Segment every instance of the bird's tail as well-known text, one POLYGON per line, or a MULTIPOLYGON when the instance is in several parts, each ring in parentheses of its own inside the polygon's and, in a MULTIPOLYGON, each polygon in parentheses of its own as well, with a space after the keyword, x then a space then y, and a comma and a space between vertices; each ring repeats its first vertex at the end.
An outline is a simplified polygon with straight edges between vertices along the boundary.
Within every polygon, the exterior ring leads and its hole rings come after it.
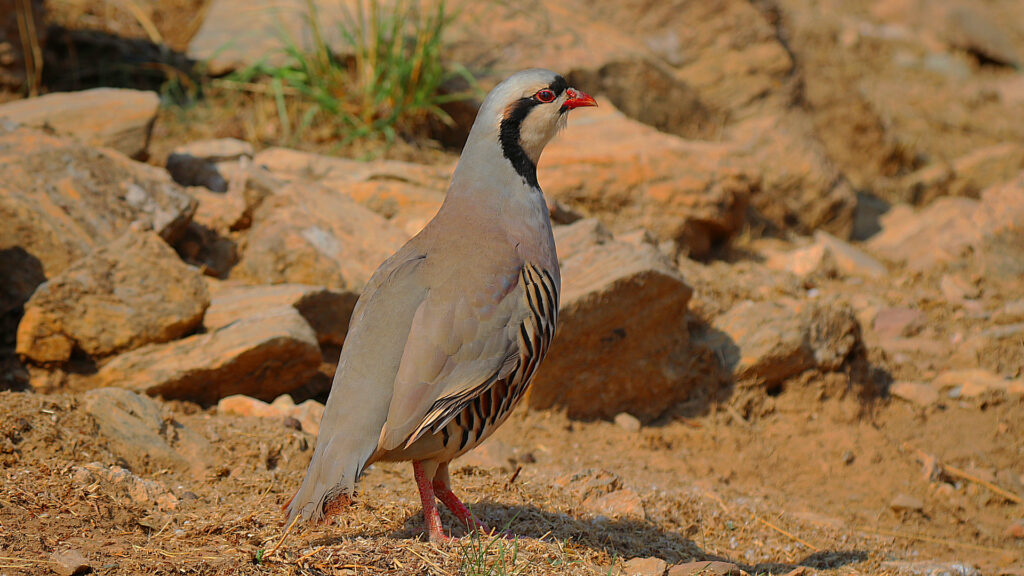
POLYGON ((356 482, 362 474, 364 468, 376 449, 376 438, 371 442, 358 442, 358 437, 336 434, 325 439, 322 433, 302 485, 286 506, 288 521, 292 521, 297 517, 306 522, 322 522, 351 503, 356 482))
POLYGON ((289 523, 299 517, 304 522, 321 522, 351 502, 356 483, 376 451, 387 412, 376 410, 350 411, 336 404, 344 402, 347 395, 334 393, 345 393, 345 389, 333 390, 316 441, 316 448, 299 490, 287 505, 289 523))

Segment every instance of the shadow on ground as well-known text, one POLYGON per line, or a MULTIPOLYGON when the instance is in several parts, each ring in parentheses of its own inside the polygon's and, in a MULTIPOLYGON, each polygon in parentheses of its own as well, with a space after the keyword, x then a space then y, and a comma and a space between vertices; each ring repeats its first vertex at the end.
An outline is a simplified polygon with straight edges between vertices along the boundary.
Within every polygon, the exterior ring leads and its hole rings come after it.
MULTIPOLYGON (((867 561, 868 553, 857 550, 828 550, 816 552, 794 563, 765 562, 752 565, 706 552, 692 540, 677 532, 659 529, 655 524, 643 521, 578 518, 562 513, 546 511, 533 506, 507 505, 490 502, 483 502, 470 506, 478 518, 487 525, 514 534, 519 538, 540 539, 547 541, 567 541, 596 550, 602 550, 614 557, 625 559, 651 557, 658 557, 672 564, 696 561, 721 561, 734 563, 750 574, 785 573, 800 567, 826 570, 867 561)), ((418 513, 407 518, 401 530, 390 533, 389 537, 399 539, 424 537, 422 516, 418 513)), ((452 515, 442 509, 442 521, 444 526, 452 529, 453 536, 463 536, 465 532, 452 515)), ((333 539, 319 544, 336 544, 341 540, 333 539)))

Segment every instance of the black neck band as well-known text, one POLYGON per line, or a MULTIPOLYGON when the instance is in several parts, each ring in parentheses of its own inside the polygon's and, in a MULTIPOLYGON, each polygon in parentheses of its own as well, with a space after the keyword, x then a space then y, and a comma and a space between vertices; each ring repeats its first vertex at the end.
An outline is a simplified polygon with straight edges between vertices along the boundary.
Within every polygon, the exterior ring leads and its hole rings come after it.
POLYGON ((520 143, 520 132, 522 123, 534 106, 538 105, 539 101, 529 98, 523 98, 516 102, 509 113, 502 120, 500 126, 499 139, 504 157, 511 163, 513 168, 523 179, 526 184, 535 188, 539 188, 536 165, 528 156, 520 143))
MULTIPOLYGON (((509 160, 515 170, 523 179, 527 185, 539 189, 536 164, 530 159, 521 146, 520 139, 522 123, 532 109, 543 103, 532 96, 518 100, 513 104, 510 110, 502 120, 500 126, 499 139, 504 157, 509 160)), ((559 74, 548 87, 558 98, 568 87, 568 82, 559 74)))

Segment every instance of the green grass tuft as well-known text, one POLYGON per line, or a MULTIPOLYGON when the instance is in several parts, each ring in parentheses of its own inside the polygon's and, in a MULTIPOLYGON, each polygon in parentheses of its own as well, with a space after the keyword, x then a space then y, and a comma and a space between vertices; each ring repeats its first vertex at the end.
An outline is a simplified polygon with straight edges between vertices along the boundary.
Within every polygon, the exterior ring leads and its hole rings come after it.
POLYGON ((481 535, 479 531, 473 530, 469 536, 467 544, 460 544, 462 556, 460 568, 460 573, 464 576, 511 576, 524 570, 525 566, 518 565, 519 542, 516 538, 509 540, 501 533, 490 536, 481 535))
POLYGON ((421 135, 432 118, 449 124, 452 119, 440 108, 444 103, 472 97, 476 92, 444 94, 441 85, 459 76, 475 87, 474 79, 464 67, 446 68, 441 57, 444 30, 451 20, 443 0, 398 0, 384 3, 378 0, 358 0, 354 11, 346 14, 340 29, 343 55, 335 54, 325 40, 315 0, 307 0, 307 16, 312 34, 312 49, 304 50, 294 38, 284 37, 285 64, 276 67, 261 63, 234 74, 222 85, 251 87, 255 84, 266 86, 264 93, 273 98, 284 142, 293 142, 315 126, 321 135, 326 124, 329 134, 346 144, 358 139, 381 138, 391 143, 396 137, 421 135))

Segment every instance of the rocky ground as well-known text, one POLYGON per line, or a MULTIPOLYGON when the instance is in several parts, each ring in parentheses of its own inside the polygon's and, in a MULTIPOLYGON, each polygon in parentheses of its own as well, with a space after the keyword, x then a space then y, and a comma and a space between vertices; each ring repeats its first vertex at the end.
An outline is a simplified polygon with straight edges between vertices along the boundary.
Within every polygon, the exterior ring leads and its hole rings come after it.
MULTIPOLYGON (((453 3, 459 9, 447 37, 450 58, 479 71, 484 86, 521 67, 539 65, 562 71, 602 104, 577 115, 541 159, 540 179, 549 201, 564 276, 560 332, 524 408, 454 472, 456 487, 484 522, 519 534, 519 540, 465 537, 441 547, 422 541, 418 501, 407 465, 377 465, 367 472, 358 502, 332 526, 284 532, 281 509, 302 479, 356 295, 377 264, 420 228, 440 205, 457 153, 458 130, 436 134, 449 145, 404 144, 368 163, 326 146, 277 147, 258 106, 213 97, 185 111, 163 104, 154 92, 105 87, 0 103, 0 574, 512 574, 1024 574, 1024 123, 1024 10, 1017 1, 721 1, 715 2, 453 3)), ((53 24, 42 37, 48 53, 62 54, 88 37, 104 49, 161 41, 151 54, 168 62, 207 58, 210 72, 226 71, 266 54, 268 37, 242 35, 268 26, 262 2, 212 1, 132 4, 143 16, 79 1, 35 7, 53 24)), ((0 18, 0 83, 25 83, 16 24, 0 18)), ((323 18, 338 17, 339 1, 323 3, 323 18)))

